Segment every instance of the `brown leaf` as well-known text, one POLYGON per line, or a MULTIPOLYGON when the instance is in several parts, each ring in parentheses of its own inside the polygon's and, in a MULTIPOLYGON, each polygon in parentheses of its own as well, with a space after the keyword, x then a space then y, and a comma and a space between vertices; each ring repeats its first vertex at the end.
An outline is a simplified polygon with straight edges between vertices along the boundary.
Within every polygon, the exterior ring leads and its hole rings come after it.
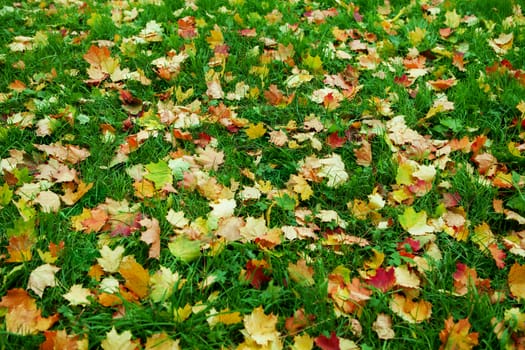
POLYGON ((149 254, 149 258, 154 258, 158 259, 160 255, 160 229, 159 222, 156 218, 151 219, 145 218, 138 222, 143 226, 147 228, 147 231, 142 232, 140 240, 150 245, 149 254))

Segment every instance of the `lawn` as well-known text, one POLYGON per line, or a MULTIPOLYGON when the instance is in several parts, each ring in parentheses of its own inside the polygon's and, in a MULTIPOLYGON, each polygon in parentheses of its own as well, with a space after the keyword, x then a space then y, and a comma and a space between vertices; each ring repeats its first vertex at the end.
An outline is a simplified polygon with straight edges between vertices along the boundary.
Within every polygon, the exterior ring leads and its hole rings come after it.
POLYGON ((371 1, 130 0, 126 1, 30 0, 0 5, 0 350, 7 349, 401 349, 524 349, 525 340, 525 15, 517 0, 371 1))

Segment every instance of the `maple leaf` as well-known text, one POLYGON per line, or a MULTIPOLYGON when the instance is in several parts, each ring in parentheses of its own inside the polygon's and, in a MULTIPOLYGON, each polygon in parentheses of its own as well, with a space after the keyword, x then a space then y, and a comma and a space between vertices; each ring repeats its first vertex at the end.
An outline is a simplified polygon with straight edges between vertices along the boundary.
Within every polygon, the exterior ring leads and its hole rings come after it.
POLYGON ((251 314, 244 316, 243 321, 245 329, 241 331, 245 338, 252 340, 257 344, 262 346, 266 346, 272 343, 280 343, 279 339, 280 335, 276 328, 278 317, 272 313, 268 315, 265 314, 262 305, 252 310, 251 314))
POLYGON ((294 98, 295 94, 291 94, 293 95, 287 97, 283 95, 282 90, 281 92, 275 84, 270 84, 269 89, 264 92, 264 96, 270 105, 274 106, 283 107, 290 104, 294 98))
POLYGON ((55 158, 60 161, 67 162, 72 164, 76 164, 84 160, 90 156, 90 152, 86 149, 70 144, 64 146, 59 142, 47 145, 35 144, 34 143, 34 147, 39 150, 44 152, 48 155, 55 158))
POLYGON ((337 187, 343 184, 348 180, 349 176, 345 169, 345 165, 342 160, 341 155, 334 153, 330 157, 318 160, 322 167, 318 172, 318 176, 327 178, 328 180, 326 184, 329 187, 337 187))
POLYGON ((399 294, 394 294, 390 303, 390 307, 393 312, 406 321, 410 323, 420 323, 430 318, 432 310, 432 304, 424 300, 415 301, 410 298, 398 293, 399 294))
POLYGON ((55 193, 51 191, 40 191, 33 202, 39 204, 41 207, 41 211, 45 213, 50 213, 52 212, 57 213, 60 208, 60 197, 55 193))
POLYGON ((57 267, 49 264, 44 264, 34 269, 30 274, 28 283, 27 288, 33 290, 38 296, 42 297, 46 287, 52 287, 56 286, 55 274, 61 269, 57 267))
POLYGON ((171 253, 176 257, 186 262, 190 262, 196 259, 200 256, 200 251, 201 245, 200 241, 195 240, 191 240, 184 236, 179 236, 172 241, 173 242, 168 243, 168 248, 171 253))
POLYGON ((294 343, 291 347, 291 350, 309 350, 313 349, 314 343, 314 339, 310 337, 307 333, 305 333, 294 337, 294 343))
POLYGON ((208 324, 213 328, 216 325, 220 323, 227 325, 236 324, 242 322, 243 318, 241 316, 239 312, 233 312, 228 309, 227 308, 218 312, 212 308, 209 313, 207 319, 208 324))
POLYGON ((285 327, 289 334, 292 335, 296 334, 305 328, 309 327, 313 323, 315 319, 315 315, 306 315, 302 307, 294 312, 293 316, 286 319, 285 323, 285 327))
POLYGON ((438 334, 442 344, 439 349, 442 350, 467 350, 471 349, 478 344, 478 338, 479 334, 477 332, 469 333, 469 331, 471 326, 468 318, 462 319, 455 324, 452 315, 445 321, 445 328, 438 334))
POLYGON ((198 147, 197 151, 198 156, 194 160, 201 165, 204 169, 217 171, 220 165, 224 163, 224 151, 218 151, 214 148, 208 144, 204 149, 198 147))
POLYGON ((384 293, 394 287, 396 283, 395 270, 393 267, 387 268, 389 269, 379 268, 377 269, 374 276, 368 278, 366 281, 368 284, 380 290, 384 293))
POLYGON ((140 298, 144 298, 148 294, 149 290, 148 286, 150 277, 147 270, 142 267, 139 263, 137 263, 134 257, 130 255, 123 258, 120 264, 118 271, 125 279, 125 286, 134 293, 140 298))
POLYGON ((376 319, 372 325, 372 329, 377 333, 379 339, 387 340, 395 338, 395 333, 392 327, 392 320, 390 316, 383 313, 378 314, 376 319))
POLYGON ((125 331, 119 334, 116 330, 114 325, 111 330, 106 334, 106 338, 102 340, 101 345, 102 350, 136 350, 139 348, 137 344, 131 340, 133 334, 129 331, 125 331))
POLYGON ((332 148, 339 148, 343 146, 346 142, 347 141, 346 137, 340 137, 338 133, 339 132, 332 132, 327 138, 327 144, 332 148))
POLYGON ((154 258, 158 259, 160 255, 160 228, 158 220, 154 218, 152 219, 145 218, 138 222, 142 225, 142 226, 146 228, 146 231, 142 232, 140 240, 150 245, 149 253, 149 258, 154 258))
POLYGON ((356 163, 361 166, 365 166, 366 167, 371 165, 372 161, 372 152, 371 145, 366 139, 361 142, 361 147, 357 148, 353 148, 355 149, 353 151, 356 158, 356 163))
POLYGON ((156 333, 147 338, 145 346, 145 350, 180 350, 179 340, 174 340, 170 338, 167 334, 163 332, 164 333, 156 333))
POLYGON ((118 271, 122 260, 125 249, 123 246, 118 246, 113 250, 106 245, 104 245, 100 250, 101 258, 97 258, 97 261, 105 272, 113 273, 118 271))
POLYGON ((210 31, 210 36, 206 37, 206 40, 213 50, 216 46, 221 45, 224 43, 224 38, 220 27, 216 24, 215 23, 214 27, 215 28, 210 31))
POLYGON ((87 298, 93 295, 90 290, 86 288, 83 288, 81 284, 74 284, 67 293, 62 295, 65 299, 69 301, 69 305, 77 306, 78 305, 88 305, 92 302, 87 298))
POLYGON ((246 281, 248 281, 254 288, 259 289, 263 286, 262 285, 271 280, 270 273, 271 275, 271 269, 269 264, 265 260, 261 260, 251 259, 246 264, 246 272, 244 277, 246 281))
POLYGON ((351 281, 346 277, 337 272, 336 272, 329 275, 328 280, 328 294, 334 302, 337 308, 345 313, 350 314, 360 309, 370 298, 372 291, 364 286, 364 284, 357 278, 353 278, 351 281))
POLYGON ((57 331, 44 331, 44 335, 46 339, 42 344, 41 342, 39 349, 42 350, 54 350, 58 349, 65 350, 88 350, 88 339, 82 339, 80 340, 78 335, 68 335, 65 330, 59 330, 57 331))
POLYGON ((314 268, 306 265, 306 259, 299 259, 296 264, 289 263, 287 269, 291 279, 299 284, 303 284, 307 286, 312 286, 315 282, 313 278, 314 272, 314 268))
POLYGON ((16 288, 14 289, 10 289, 0 302, 0 307, 4 307, 7 308, 7 313, 4 320, 6 329, 9 332, 21 335, 36 334, 40 331, 44 331, 50 328, 59 318, 58 313, 44 319, 41 315, 41 310, 37 309, 36 301, 23 289, 16 288))
POLYGON ((339 339, 334 331, 332 331, 329 338, 323 335, 317 336, 314 340, 316 345, 323 350, 340 350, 340 343, 339 339))
POLYGON ((245 221, 245 225, 240 229, 240 234, 246 241, 250 241, 254 240, 259 237, 262 237, 268 230, 265 219, 262 216, 258 218, 251 217, 247 217, 245 221))
POLYGON ((7 251, 10 257, 5 260, 5 262, 17 263, 20 262, 31 261, 32 257, 32 253, 31 250, 34 243, 34 239, 32 235, 26 234, 22 234, 18 236, 14 236, 9 238, 9 243, 7 247, 7 251))
POLYGON ((427 213, 423 210, 419 213, 415 211, 413 207, 407 207, 402 215, 399 215, 398 218, 401 225, 406 231, 413 235, 422 235, 433 232, 435 231, 434 227, 427 225, 427 213))
POLYGON ((264 123, 260 122, 256 124, 248 123, 248 128, 244 130, 246 134, 250 140, 256 139, 262 137, 266 132, 267 131, 265 127, 264 128, 264 123))
POLYGON ((214 99, 220 99, 224 98, 225 95, 220 83, 218 80, 214 80, 206 82, 207 86, 207 88, 206 95, 211 98, 214 99))
POLYGON ((525 266, 520 265, 516 262, 511 268, 508 275, 508 282, 509 288, 512 294, 516 298, 521 299, 525 299, 525 266))
POLYGON ((151 289, 150 293, 150 297, 154 302, 159 302, 170 296, 173 292, 174 288, 181 280, 178 272, 172 273, 170 269, 161 265, 159 269, 150 277, 149 283, 151 289))

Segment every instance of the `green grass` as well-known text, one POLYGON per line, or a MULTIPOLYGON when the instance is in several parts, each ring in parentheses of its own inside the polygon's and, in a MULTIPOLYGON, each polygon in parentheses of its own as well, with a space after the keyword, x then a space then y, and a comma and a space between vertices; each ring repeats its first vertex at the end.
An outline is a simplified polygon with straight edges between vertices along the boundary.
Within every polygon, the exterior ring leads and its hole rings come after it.
POLYGON ((266 349, 273 345, 249 334, 250 318, 261 305, 266 315, 274 314, 273 349, 294 348, 295 335, 309 336, 322 350, 321 336, 354 342, 359 349, 454 348, 471 332, 479 339, 460 348, 514 349, 525 332, 522 325, 525 294, 510 272, 525 268, 524 249, 519 239, 525 215, 524 178, 525 30, 517 1, 447 1, 435 6, 394 0, 388 13, 382 0, 345 2, 201 0, 193 10, 188 1, 140 1, 126 3, 119 18, 119 6, 111 2, 23 2, 0 6, 0 304, 0 349, 59 347, 60 333, 84 342, 77 348, 105 348, 114 328, 132 348, 146 349, 158 334, 179 342, 180 349, 266 349), (150 80, 147 84, 125 75, 119 78, 103 53, 100 81, 89 83, 90 63, 83 57, 92 46, 106 47, 120 69, 150 80), (417 322, 393 306, 399 296, 432 305, 432 311, 417 322), (327 87, 345 93, 343 81, 360 91, 330 106, 330 95, 317 104, 312 97, 327 87), (167 80, 153 60, 184 53, 188 55, 167 80), (462 281, 454 281, 462 263, 478 276, 465 294, 457 294, 462 281), (128 273, 117 255, 112 270, 104 260, 105 247, 125 249, 119 258, 136 260, 128 273), (383 340, 373 326, 381 313, 391 318, 394 337, 383 340), (456 325, 467 320, 471 328, 442 342, 446 320, 451 317, 456 325), (341 302, 352 310, 342 310, 332 292, 339 277, 341 294, 350 293, 352 281, 364 289, 341 302), (287 320, 300 310, 312 318, 296 334, 286 327, 287 320), (237 320, 210 325, 212 311, 238 313, 237 320), (12 294, 28 292, 25 302, 35 301, 34 311, 14 307, 12 294), (374 275, 395 270, 397 275, 383 291, 373 280, 374 275), (306 261, 313 283, 299 281, 292 267, 306 261), (161 123, 158 101, 174 103, 172 120, 161 123), (88 293, 87 301, 77 304, 66 299, 73 285, 88 293), (410 54, 425 58, 423 75, 406 67, 410 54), (142 102, 142 112, 128 113, 123 98, 127 93, 142 102), (158 41, 145 41, 144 28, 156 23, 162 28, 158 41), (292 100, 273 105, 267 93, 274 84, 285 99, 295 94, 292 100), (439 92, 431 88, 428 82, 452 78, 456 84, 439 92), (499 262, 478 242, 482 238, 506 256, 499 262), (427 115, 443 96, 453 103, 453 108, 427 115), (179 25, 194 21, 195 37, 179 35, 179 25), (91 152, 85 160, 71 160, 73 145, 91 152), (214 50, 208 38, 219 27, 224 40, 214 50), (77 192, 82 183, 92 187, 71 203, 67 191, 77 192), (214 71, 225 96, 209 92, 214 71), (46 263, 60 269, 47 277, 36 274, 46 263), (55 316, 56 322, 38 327, 29 321, 55 316), (366 139, 372 156, 367 165, 360 152, 366 139), (282 130, 288 139, 282 143, 271 138, 271 131, 282 130), (512 32, 512 40, 501 44, 505 52, 490 46, 512 32), (253 137, 248 130, 261 122, 266 132, 253 137), (295 85, 286 82, 300 71, 307 80, 295 85), (243 96, 231 97, 240 82, 248 87, 243 96), (420 30, 427 32, 419 42, 411 43, 412 32, 420 30), (338 148, 330 141, 334 132, 345 140, 338 148), (409 87, 400 83, 403 75, 416 75, 409 87), (410 209, 427 218, 421 222, 406 215, 410 209), (452 57, 457 52, 463 52, 464 70, 452 57), (61 145, 47 155, 38 145, 61 145), (162 275, 164 298, 154 294, 162 275), (46 279, 40 296, 33 279, 46 279), (25 332, 16 327, 22 317, 29 326, 25 332), (184 308, 192 308, 181 320, 174 315, 184 308), (439 33, 450 24, 452 32, 448 38, 439 33), (355 39, 367 46, 354 51, 355 39), (346 31, 347 39, 336 38, 337 31, 346 31), (178 223, 171 222, 173 213, 183 216, 178 223), (182 99, 179 94, 192 88, 194 92, 182 99), (184 119, 195 124, 176 127, 184 119), (411 280, 398 274, 410 270, 411 280), (361 245, 350 241, 359 238, 367 241, 361 245), (486 224, 491 232, 479 232, 486 224), (160 245, 157 254, 150 245, 160 245))

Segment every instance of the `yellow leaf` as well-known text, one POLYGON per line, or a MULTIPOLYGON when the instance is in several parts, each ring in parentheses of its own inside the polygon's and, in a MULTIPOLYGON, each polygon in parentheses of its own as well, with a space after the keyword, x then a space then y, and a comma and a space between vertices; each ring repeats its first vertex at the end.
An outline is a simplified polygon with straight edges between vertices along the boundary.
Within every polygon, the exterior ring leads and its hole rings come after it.
POLYGON ((249 139, 256 139, 262 137, 266 132, 267 131, 262 122, 261 122, 257 124, 250 123, 248 127, 245 131, 245 132, 249 139))
POLYGON ((516 262, 511 268, 508 277, 508 282, 510 290, 513 296, 517 298, 525 299, 525 266, 520 265, 516 262))
POLYGON ((244 316, 244 324, 245 328, 242 332, 246 339, 253 340, 257 345, 265 346, 279 341, 280 333, 277 331, 276 326, 279 318, 274 314, 266 315, 261 305, 248 315, 244 316))
POLYGON ((426 35, 426 30, 418 27, 417 26, 414 30, 409 32, 408 34, 410 43, 414 46, 416 46, 422 42, 426 35))
POLYGON ((183 308, 180 308, 180 307, 175 310, 174 311, 174 320, 179 323, 182 322, 188 318, 189 318, 192 312, 192 308, 190 304, 186 304, 183 308))
POLYGON ((455 8, 454 11, 447 11, 445 14, 445 25, 446 25, 451 28, 455 28, 459 27, 461 19, 461 17, 457 14, 455 8))
POLYGON ((148 294, 149 290, 148 286, 149 282, 149 275, 147 270, 143 268, 140 264, 136 262, 135 258, 132 256, 125 256, 122 260, 119 267, 118 272, 123 276, 126 281, 125 286, 134 293, 140 298, 144 298, 148 294))
POLYGON ((206 37, 206 40, 212 49, 219 45, 222 45, 224 42, 224 38, 220 28, 217 24, 215 24, 214 29, 210 31, 210 36, 206 37))

